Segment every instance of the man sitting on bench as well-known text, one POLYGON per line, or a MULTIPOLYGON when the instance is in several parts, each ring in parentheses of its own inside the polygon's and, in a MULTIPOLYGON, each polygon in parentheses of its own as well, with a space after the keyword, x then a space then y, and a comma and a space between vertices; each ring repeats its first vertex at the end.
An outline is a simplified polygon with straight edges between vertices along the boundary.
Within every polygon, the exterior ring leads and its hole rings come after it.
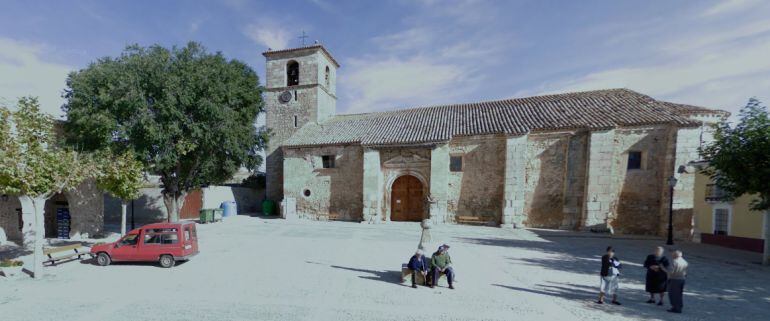
POLYGON ((427 286, 427 274, 429 265, 422 251, 418 249, 415 254, 411 257, 407 266, 411 273, 412 288, 417 288, 416 281, 416 274, 421 273, 426 286, 427 286))
POLYGON ((451 259, 448 253, 449 246, 443 243, 438 249, 438 251, 433 254, 431 261, 431 272, 432 278, 430 286, 432 288, 438 284, 438 280, 441 274, 445 274, 449 285, 449 289, 454 289, 453 284, 454 273, 451 264, 451 259))

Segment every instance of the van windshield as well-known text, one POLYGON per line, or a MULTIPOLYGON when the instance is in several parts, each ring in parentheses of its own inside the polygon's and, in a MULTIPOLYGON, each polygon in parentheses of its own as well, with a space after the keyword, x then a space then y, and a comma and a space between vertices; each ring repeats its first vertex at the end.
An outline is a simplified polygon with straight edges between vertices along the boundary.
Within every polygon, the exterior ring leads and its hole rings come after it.
POLYGON ((120 242, 121 245, 136 245, 138 240, 138 234, 128 234, 121 239, 120 242))

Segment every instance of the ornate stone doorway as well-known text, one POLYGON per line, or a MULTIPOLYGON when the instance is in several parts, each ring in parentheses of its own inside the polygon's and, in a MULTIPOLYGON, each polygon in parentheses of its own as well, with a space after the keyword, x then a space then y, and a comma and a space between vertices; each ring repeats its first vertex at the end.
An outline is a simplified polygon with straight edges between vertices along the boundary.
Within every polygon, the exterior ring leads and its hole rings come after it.
POLYGON ((424 187, 421 181, 413 175, 404 175, 396 179, 392 185, 391 198, 391 214, 390 219, 393 221, 412 221, 419 222, 425 217, 424 203, 425 199, 424 192, 424 187))

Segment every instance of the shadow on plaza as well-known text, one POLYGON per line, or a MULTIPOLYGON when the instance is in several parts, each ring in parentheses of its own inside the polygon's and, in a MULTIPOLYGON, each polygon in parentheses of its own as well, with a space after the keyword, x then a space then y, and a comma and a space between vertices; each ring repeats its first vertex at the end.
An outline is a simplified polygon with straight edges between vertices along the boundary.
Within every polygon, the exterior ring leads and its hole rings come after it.
POLYGON ((370 274, 372 275, 365 276, 359 275, 359 278, 389 283, 401 286, 407 286, 401 282, 401 271, 383 271, 371 270, 348 267, 339 266, 335 265, 329 265, 333 268, 351 271, 370 274))
MULTIPOLYGON (((670 308, 667 297, 665 306, 660 306, 646 303, 645 293, 640 290, 635 290, 623 289, 619 292, 618 299, 623 305, 617 306, 609 304, 610 298, 606 299, 605 304, 597 304, 598 294, 598 287, 592 287, 578 284, 568 283, 562 284, 551 282, 547 282, 547 284, 538 284, 531 288, 523 288, 514 286, 498 284, 491 285, 519 292, 524 292, 564 299, 581 303, 584 308, 600 310, 609 313, 637 319, 670 319, 674 320, 673 315, 665 310, 670 308)), ((703 319, 704 316, 716 316, 716 314, 703 311, 686 310, 688 302, 692 303, 693 298, 685 297, 685 314, 684 315, 686 319, 703 319)))
MULTIPOLYGON (((537 234, 538 238, 526 240, 507 238, 468 238, 456 237, 456 241, 474 246, 499 246, 508 264, 535 267, 541 269, 595 277, 595 283, 585 282, 554 282, 547 279, 531 287, 523 288, 498 282, 491 285, 511 290, 561 298, 570 301, 582 302, 586 308, 597 309, 613 314, 644 319, 665 319, 678 320, 682 318, 690 320, 716 319, 727 311, 740 311, 743 307, 755 309, 765 306, 770 298, 770 287, 761 281, 766 280, 761 271, 751 272, 748 277, 732 278, 726 276, 745 269, 741 267, 725 266, 722 262, 695 254, 689 257, 690 272, 685 290, 685 314, 681 316, 672 315, 665 310, 669 308, 667 296, 663 307, 645 303, 649 296, 644 290, 646 270, 642 267, 643 259, 662 241, 653 239, 636 239, 594 234, 565 233, 556 231, 529 230, 537 234), (611 245, 617 249, 617 255, 623 264, 619 296, 622 306, 600 305, 595 303, 598 295, 600 260, 606 247, 611 245), (525 251, 507 255, 505 248, 514 248, 525 251)), ((729 313, 730 320, 751 320, 751 312, 729 313)))

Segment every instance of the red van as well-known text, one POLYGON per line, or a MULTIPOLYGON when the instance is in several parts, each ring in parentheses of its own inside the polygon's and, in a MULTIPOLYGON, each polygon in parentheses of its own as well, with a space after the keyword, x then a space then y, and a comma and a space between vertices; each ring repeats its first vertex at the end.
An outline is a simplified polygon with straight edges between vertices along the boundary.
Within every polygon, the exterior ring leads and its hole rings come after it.
POLYGON ((196 227, 194 222, 178 222, 174 223, 159 223, 147 225, 129 232, 118 241, 111 243, 94 245, 91 249, 91 254, 95 256, 97 264, 101 266, 106 266, 115 261, 158 261, 162 267, 169 268, 175 265, 175 262, 187 260, 198 253, 198 248, 196 227))

